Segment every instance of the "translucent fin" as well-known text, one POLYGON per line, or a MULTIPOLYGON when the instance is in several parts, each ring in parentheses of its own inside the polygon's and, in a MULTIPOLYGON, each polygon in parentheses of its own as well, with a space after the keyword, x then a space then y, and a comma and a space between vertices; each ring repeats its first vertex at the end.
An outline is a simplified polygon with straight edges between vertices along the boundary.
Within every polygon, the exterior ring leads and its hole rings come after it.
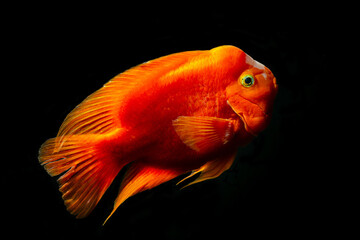
POLYGON ((105 221, 104 225, 116 210, 125 200, 134 195, 145 190, 151 189, 184 173, 181 171, 166 169, 159 168, 145 165, 141 163, 134 163, 127 172, 121 185, 120 189, 119 194, 115 201, 113 210, 105 221))
POLYGON ((228 157, 216 159, 212 161, 210 161, 205 164, 198 169, 194 170, 191 174, 180 181, 176 184, 179 184, 197 174, 200 173, 199 177, 197 178, 192 182, 182 187, 182 189, 196 183, 215 178, 221 175, 222 173, 230 168, 235 158, 236 154, 233 154, 229 156, 228 157))
POLYGON ((78 218, 83 218, 89 215, 95 207, 105 192, 125 163, 121 165, 110 156, 100 152, 93 146, 98 142, 87 135, 80 135, 78 136, 66 136, 62 149, 58 151, 54 148, 57 144, 58 138, 53 138, 46 141, 42 146, 39 153, 39 161, 44 167, 47 172, 52 176, 62 175, 58 180, 60 192, 68 211, 78 218))
POLYGON ((222 146, 228 142, 233 136, 234 132, 234 126, 231 120, 213 117, 201 117, 181 116, 173 121, 173 125, 176 132, 182 141, 189 147, 194 150, 198 152, 206 152, 222 146))

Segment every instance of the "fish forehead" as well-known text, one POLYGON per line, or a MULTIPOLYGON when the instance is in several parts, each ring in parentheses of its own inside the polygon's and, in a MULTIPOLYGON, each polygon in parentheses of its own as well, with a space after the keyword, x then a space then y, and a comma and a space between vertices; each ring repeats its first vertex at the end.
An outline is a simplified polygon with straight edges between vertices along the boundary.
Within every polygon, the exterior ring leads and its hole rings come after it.
POLYGON ((246 54, 245 63, 252 66, 253 67, 261 70, 265 70, 265 66, 261 63, 255 60, 250 56, 246 54))
POLYGON ((265 80, 267 77, 267 75, 265 71, 265 66, 261 63, 253 59, 253 58, 246 54, 246 56, 245 60, 246 64, 247 64, 253 67, 254 68, 261 70, 259 71, 264 71, 261 74, 265 80))

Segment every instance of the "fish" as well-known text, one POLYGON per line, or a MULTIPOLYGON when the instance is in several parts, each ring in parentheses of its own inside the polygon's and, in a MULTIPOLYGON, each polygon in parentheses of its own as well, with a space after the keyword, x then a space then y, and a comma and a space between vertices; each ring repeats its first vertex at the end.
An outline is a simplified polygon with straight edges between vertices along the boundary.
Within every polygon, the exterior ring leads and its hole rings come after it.
POLYGON ((276 79, 270 70, 237 47, 230 45, 224 45, 208 50, 187 51, 168 55, 138 65, 115 76, 102 87, 86 98, 67 115, 58 132, 57 136, 49 139, 40 147, 38 160, 50 176, 59 176, 57 180, 67 210, 77 218, 87 217, 93 210, 120 171, 127 165, 127 170, 124 175, 112 210, 104 223, 104 225, 125 200, 143 191, 148 190, 182 175, 189 174, 177 183, 179 184, 188 179, 193 180, 184 187, 217 177, 230 168, 233 163, 238 148, 251 142, 270 122, 274 100, 278 89, 276 79))

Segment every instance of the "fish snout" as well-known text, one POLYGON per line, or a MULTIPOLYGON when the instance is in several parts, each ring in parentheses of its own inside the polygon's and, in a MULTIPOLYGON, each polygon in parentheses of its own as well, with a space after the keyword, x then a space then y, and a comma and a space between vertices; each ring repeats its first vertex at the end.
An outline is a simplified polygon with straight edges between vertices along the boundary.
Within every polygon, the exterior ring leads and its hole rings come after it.
POLYGON ((274 88, 277 94, 278 89, 278 85, 277 84, 276 79, 277 78, 273 77, 273 80, 272 80, 274 88))
POLYGON ((265 73, 267 77, 266 78, 270 83, 275 91, 276 93, 278 89, 278 87, 275 76, 273 74, 269 68, 265 67, 265 73))

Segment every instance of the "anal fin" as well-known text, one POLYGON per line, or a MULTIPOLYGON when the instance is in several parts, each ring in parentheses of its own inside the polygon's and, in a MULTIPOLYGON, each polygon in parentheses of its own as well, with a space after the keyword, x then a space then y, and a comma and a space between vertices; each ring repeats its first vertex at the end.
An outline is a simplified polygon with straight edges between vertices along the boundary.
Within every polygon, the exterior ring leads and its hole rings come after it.
POLYGON ((199 173, 200 173, 199 178, 198 176, 195 180, 188 184, 182 187, 182 189, 196 183, 215 178, 221 175, 222 173, 230 168, 235 158, 236 154, 237 153, 235 153, 223 158, 218 158, 214 160, 208 162, 199 168, 195 170, 193 170, 191 174, 183 179, 177 183, 177 185, 190 178, 199 173))
POLYGON ((104 225, 116 210, 125 200, 134 195, 138 193, 155 187, 180 175, 185 172, 177 170, 169 169, 165 169, 151 166, 141 163, 133 163, 130 167, 125 175, 119 190, 119 194, 115 201, 114 206, 112 211, 108 217, 103 224, 104 225))

